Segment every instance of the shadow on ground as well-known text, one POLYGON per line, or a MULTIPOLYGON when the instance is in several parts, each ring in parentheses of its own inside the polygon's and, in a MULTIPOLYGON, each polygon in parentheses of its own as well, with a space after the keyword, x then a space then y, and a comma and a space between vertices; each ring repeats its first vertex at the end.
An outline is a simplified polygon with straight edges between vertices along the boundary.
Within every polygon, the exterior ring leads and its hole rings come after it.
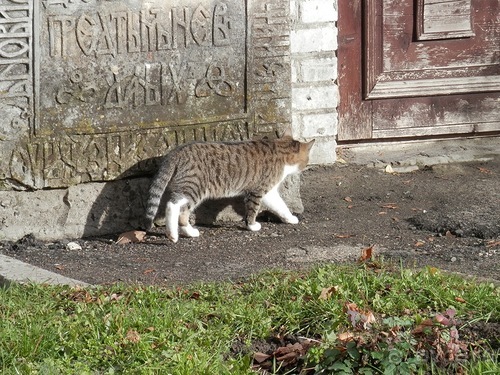
MULTIPOLYGON (((201 236, 195 239, 182 239, 176 244, 170 243, 159 228, 147 236, 145 242, 125 245, 115 245, 116 235, 75 240, 82 246, 81 250, 67 250, 64 241, 53 243, 0 243, 0 252, 60 274, 90 283, 129 282, 151 284, 169 284, 196 281, 238 279, 259 271, 276 268, 297 269, 320 263, 355 262, 363 248, 373 245, 376 253, 410 266, 430 266, 483 278, 500 280, 500 159, 483 163, 453 164, 434 167, 403 174, 389 174, 379 170, 355 165, 339 165, 332 167, 316 167, 303 173, 301 191, 305 210, 298 225, 291 225, 267 221, 263 223, 262 230, 256 233, 245 231, 241 222, 208 227, 200 226, 201 236)), ((103 193, 89 222, 108 220, 110 224, 121 214, 110 212, 105 203, 113 200, 114 191, 110 190, 103 193)), ((136 197, 139 202, 144 197, 136 197)))

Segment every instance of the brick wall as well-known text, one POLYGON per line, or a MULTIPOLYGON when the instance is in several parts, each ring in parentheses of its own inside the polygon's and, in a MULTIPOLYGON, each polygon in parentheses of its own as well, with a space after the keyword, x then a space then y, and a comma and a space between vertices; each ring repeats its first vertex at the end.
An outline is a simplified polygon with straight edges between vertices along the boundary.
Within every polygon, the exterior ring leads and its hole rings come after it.
POLYGON ((337 59, 336 55, 337 45, 337 0, 291 0, 292 29, 291 36, 292 70, 292 123, 294 136, 300 139, 307 139, 316 138, 316 143, 312 151, 311 164, 326 164, 335 162, 335 152, 338 117, 337 110, 339 99, 339 93, 337 83, 337 59))

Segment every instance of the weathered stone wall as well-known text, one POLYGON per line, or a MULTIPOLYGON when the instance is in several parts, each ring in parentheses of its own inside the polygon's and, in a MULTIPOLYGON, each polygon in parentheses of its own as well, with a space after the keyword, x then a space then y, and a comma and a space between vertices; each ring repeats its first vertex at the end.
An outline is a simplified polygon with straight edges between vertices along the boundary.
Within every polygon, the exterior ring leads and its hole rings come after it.
POLYGON ((311 163, 318 164, 326 164, 335 162, 335 153, 338 116, 337 109, 339 98, 339 92, 337 84, 337 29, 336 25, 337 17, 337 0, 293 0, 291 4, 291 17, 293 21, 291 36, 292 77, 292 109, 294 134, 298 137, 309 139, 315 138, 316 142, 312 152, 311 163))
POLYGON ((0 183, 3 188, 33 189, 65 187, 84 182, 113 180, 141 161, 163 154, 171 147, 192 140, 237 140, 275 132, 290 123, 289 1, 285 0, 269 1, 219 0, 186 0, 171 2, 159 0, 0 0, 0 39, 0 113, 2 120, 0 131, 0 183))
MULTIPOLYGON (((313 164, 334 162, 338 92, 334 82, 336 78, 336 14, 335 1, 311 0, 222 0, 181 0, 172 2, 158 0, 0 0, 0 188, 0 239, 15 239, 31 232, 41 238, 58 238, 114 232, 135 227, 142 212, 148 181, 145 177, 155 170, 157 158, 176 145, 193 140, 238 140, 276 133, 291 124, 297 138, 317 138, 312 157, 313 164)), ((288 183, 285 194, 295 211, 300 211, 299 182, 296 178, 288 183)))

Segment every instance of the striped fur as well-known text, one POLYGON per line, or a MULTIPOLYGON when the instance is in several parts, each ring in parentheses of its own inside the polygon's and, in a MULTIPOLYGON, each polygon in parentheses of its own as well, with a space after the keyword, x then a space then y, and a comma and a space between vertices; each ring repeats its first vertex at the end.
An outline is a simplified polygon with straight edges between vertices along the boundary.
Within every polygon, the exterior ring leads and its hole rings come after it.
POLYGON ((165 156, 159 170, 150 187, 146 213, 146 229, 151 228, 163 196, 166 192, 170 195, 167 207, 167 236, 175 242, 178 238, 177 225, 179 223, 181 235, 198 236, 198 231, 189 225, 189 215, 203 200, 240 196, 244 196, 246 211, 245 219, 249 230, 260 230, 260 224, 255 221, 262 201, 285 222, 294 223, 298 220, 292 215, 277 192, 279 185, 288 174, 302 171, 307 166, 310 150, 314 141, 303 143, 293 140, 289 136, 274 140, 267 139, 238 142, 195 142, 179 146, 165 156))

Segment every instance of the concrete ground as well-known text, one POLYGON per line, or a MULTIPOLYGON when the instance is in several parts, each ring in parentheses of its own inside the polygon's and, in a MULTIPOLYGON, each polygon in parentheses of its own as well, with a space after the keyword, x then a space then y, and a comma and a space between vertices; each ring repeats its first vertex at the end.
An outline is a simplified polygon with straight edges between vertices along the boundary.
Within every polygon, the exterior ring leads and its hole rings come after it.
MULTIPOLYGON (((365 165, 398 173, 409 172, 433 165, 475 161, 486 161, 500 156, 500 137, 491 137, 489 138, 474 138, 450 140, 400 143, 343 146, 338 149, 338 162, 341 163, 365 165)), ((11 282, 29 282, 53 284, 80 285, 87 285, 86 283, 59 275, 59 274, 36 267, 5 255, 0 254, 0 286, 7 285, 11 282)))

